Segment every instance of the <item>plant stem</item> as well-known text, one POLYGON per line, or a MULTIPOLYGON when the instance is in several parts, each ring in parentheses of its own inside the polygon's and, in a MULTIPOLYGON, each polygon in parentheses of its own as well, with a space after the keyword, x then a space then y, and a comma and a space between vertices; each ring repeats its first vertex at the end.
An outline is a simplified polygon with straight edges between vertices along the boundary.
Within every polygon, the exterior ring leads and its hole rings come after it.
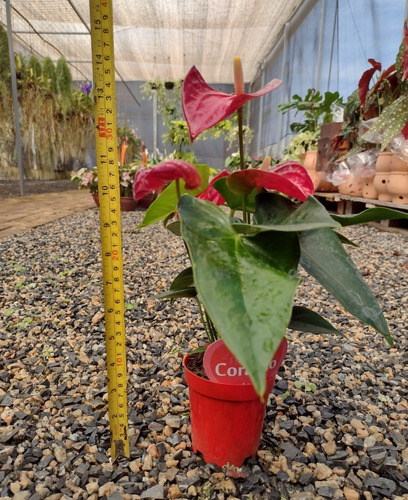
POLYGON ((211 333, 208 325, 204 317, 202 309, 202 305, 201 305, 200 301, 196 295, 195 299, 197 303, 201 320, 203 324, 207 336, 209 341, 212 342, 214 341, 212 337, 212 333, 211 333))
POLYGON ((176 179, 176 191, 178 200, 179 200, 181 196, 180 185, 180 180, 178 179, 176 179))
MULTIPOLYGON (((243 112, 242 107, 237 110, 238 122, 238 128, 239 148, 240 166, 240 170, 245 170, 244 153, 243 128, 243 112)), ((243 218, 245 223, 247 218, 246 199, 246 195, 242 195, 243 218)))

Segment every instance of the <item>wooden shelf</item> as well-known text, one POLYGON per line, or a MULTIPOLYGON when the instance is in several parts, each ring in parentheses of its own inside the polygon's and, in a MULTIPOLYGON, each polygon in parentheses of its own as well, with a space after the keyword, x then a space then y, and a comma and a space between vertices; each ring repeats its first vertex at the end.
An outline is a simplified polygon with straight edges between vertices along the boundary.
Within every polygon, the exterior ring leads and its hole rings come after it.
MULTIPOLYGON (((404 204, 398 204, 391 202, 382 201, 375 199, 370 199, 359 197, 355 197, 348 195, 344 195, 337 192, 316 192, 315 197, 319 199, 326 207, 330 211, 334 211, 339 214, 356 214, 368 208, 372 208, 377 206, 390 208, 406 212, 408 212, 408 205, 404 204)), ((402 232, 407 235, 408 231, 408 219, 393 219, 370 223, 373 225, 382 229, 386 230, 402 232)))

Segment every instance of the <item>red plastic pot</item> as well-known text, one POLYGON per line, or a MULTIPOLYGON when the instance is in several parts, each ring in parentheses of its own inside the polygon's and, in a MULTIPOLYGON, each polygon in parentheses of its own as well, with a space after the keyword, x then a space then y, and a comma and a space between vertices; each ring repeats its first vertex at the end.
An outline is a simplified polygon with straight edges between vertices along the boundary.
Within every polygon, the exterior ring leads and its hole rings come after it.
POLYGON ((207 463, 213 463, 219 466, 229 463, 236 466, 241 466, 247 457, 255 456, 259 446, 268 396, 274 386, 275 374, 267 382, 267 389, 264 395, 264 402, 261 402, 252 385, 236 385, 224 384, 199 377, 188 369, 186 365, 189 355, 184 360, 185 378, 189 388, 191 432, 193 452, 200 451, 207 463))

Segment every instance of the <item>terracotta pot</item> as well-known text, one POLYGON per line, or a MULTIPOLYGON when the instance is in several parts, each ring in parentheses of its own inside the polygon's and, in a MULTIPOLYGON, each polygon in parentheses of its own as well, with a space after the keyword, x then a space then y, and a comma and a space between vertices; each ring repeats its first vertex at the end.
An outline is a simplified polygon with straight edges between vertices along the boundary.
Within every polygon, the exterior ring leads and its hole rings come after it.
POLYGON ((318 152, 316 151, 306 151, 304 159, 303 164, 307 171, 313 183, 315 191, 316 190, 319 183, 320 179, 316 170, 317 160, 317 156, 318 152))
POLYGON ((305 154, 304 163, 304 167, 309 171, 314 171, 316 170, 317 158, 317 154, 318 154, 317 150, 312 150, 314 151, 307 151, 305 154))
POLYGON ((362 194, 364 198, 369 199, 373 199, 371 200, 377 199, 377 192, 374 186, 374 180, 375 176, 371 176, 373 177, 364 178, 363 181, 363 192, 362 194))
POLYGON ((326 192, 334 192, 338 190, 337 186, 335 186, 324 178, 325 174, 325 172, 318 171, 316 172, 317 178, 315 189, 315 191, 326 192))
POLYGON ((393 153, 389 152, 379 152, 376 163, 376 172, 374 180, 373 185, 377 192, 378 200, 383 201, 392 201, 392 196, 388 192, 387 186, 388 186, 392 163, 393 153))
POLYGON ((142 198, 143 199, 138 200, 138 208, 143 208, 147 209, 153 202, 156 198, 157 197, 156 193, 151 193, 142 198))
MULTIPOLYGON (((138 205, 138 201, 135 200, 131 197, 121 197, 120 200, 120 208, 122 212, 129 211, 134 211, 138 205)), ((92 195, 96 204, 98 208, 99 206, 99 197, 98 193, 93 193, 92 195)))
POLYGON ((392 158, 391 172, 392 171, 396 171, 404 173, 408 173, 408 161, 401 158, 396 154, 394 154, 392 158))
POLYGON ((363 184, 364 178, 355 177, 351 174, 350 174, 347 181, 339 185, 338 189, 341 194, 353 196, 358 197, 362 197, 363 193, 363 184))
POLYGON ((381 173, 385 172, 386 173, 391 171, 392 160, 393 158, 393 153, 389 152, 380 152, 377 157, 376 164, 376 171, 377 173, 381 173))
POLYGON ((380 172, 376 174, 374 180, 373 185, 377 192, 377 196, 378 200, 383 201, 392 201, 392 196, 388 192, 388 186, 390 177, 390 173, 380 172))
POLYGON ((245 458, 256 455, 259 445, 268 396, 274 386, 275 374, 267 382, 267 388, 262 403, 251 384, 235 385, 222 383, 202 378, 191 371, 186 366, 189 356, 183 360, 185 377, 189 390, 192 446, 194 452, 200 451, 207 463, 214 463, 221 467, 228 463, 238 466, 242 465, 245 458))
POLYGON ((391 171, 389 175, 389 181, 387 185, 387 189, 388 193, 391 197, 391 201, 394 203, 404 204, 408 204, 408 172, 391 171))

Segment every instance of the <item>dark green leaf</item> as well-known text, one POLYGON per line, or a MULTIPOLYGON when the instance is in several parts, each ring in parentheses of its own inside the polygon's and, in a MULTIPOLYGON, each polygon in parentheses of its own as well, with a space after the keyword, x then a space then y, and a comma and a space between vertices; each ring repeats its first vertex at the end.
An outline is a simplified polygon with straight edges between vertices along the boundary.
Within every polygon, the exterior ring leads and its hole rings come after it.
POLYGON ((173 281, 170 286, 170 290, 178 290, 186 288, 191 286, 194 285, 194 280, 193 276, 192 267, 187 267, 189 268, 184 269, 173 281))
POLYGON ((158 294, 148 297, 148 299, 164 299, 187 298, 197 297, 197 292, 195 287, 188 287, 184 289, 174 290, 172 292, 172 290, 158 294))
POLYGON ((355 243, 346 237, 342 234, 335 231, 334 232, 338 238, 341 243, 349 245, 356 247, 359 247, 359 245, 355 243))
POLYGON ((367 209, 357 214, 345 215, 331 214, 331 217, 338 222, 343 226, 353 225, 375 221, 385 220, 402 219, 408 219, 408 213, 384 207, 376 207, 367 209))
POLYGON ((344 249, 335 233, 329 227, 300 233, 299 238, 301 250, 301 265, 352 314, 381 333, 391 346, 393 342, 385 318, 377 301, 370 289, 364 281, 355 265, 344 249))
MULTIPOLYGON (((226 201, 226 203, 231 210, 242 210, 242 203, 243 199, 242 195, 236 194, 231 191, 227 184, 227 177, 218 179, 214 184, 213 187, 223 196, 226 201)), ((255 209, 255 198, 258 190, 254 189, 251 194, 246 196, 246 207, 247 211, 253 213, 255 209)))
POLYGON ((286 198, 280 195, 272 193, 263 193, 257 196, 257 207, 254 216, 254 225, 242 224, 234 224, 234 229, 240 233, 249 235, 267 231, 304 231, 324 227, 339 227, 338 223, 334 222, 322 204, 313 197, 309 196, 306 202, 299 205, 295 204, 286 198))
POLYGON ((165 226, 168 230, 177 236, 181 236, 181 226, 180 221, 175 221, 171 223, 169 223, 165 226))
POLYGON ((288 327, 294 330, 318 334, 336 334, 345 337, 345 335, 340 332, 324 318, 317 313, 305 307, 299 306, 294 306, 292 310, 292 316, 288 327))
POLYGON ((205 308, 218 331, 228 347, 248 372, 258 394, 263 395, 265 388, 265 377, 268 366, 284 335, 291 316, 293 297, 299 281, 294 275, 296 271, 298 262, 294 256, 286 252, 287 264, 282 263, 286 248, 280 239, 279 245, 281 248, 271 252, 275 245, 275 232, 264 233, 260 238, 247 238, 236 233, 224 211, 213 204, 186 195, 181 197, 178 208, 182 223, 182 233, 190 252, 194 276, 194 281, 205 308), (274 266, 277 261, 290 272, 286 273, 274 266), (280 259, 275 258, 279 251, 283 254, 280 259))

